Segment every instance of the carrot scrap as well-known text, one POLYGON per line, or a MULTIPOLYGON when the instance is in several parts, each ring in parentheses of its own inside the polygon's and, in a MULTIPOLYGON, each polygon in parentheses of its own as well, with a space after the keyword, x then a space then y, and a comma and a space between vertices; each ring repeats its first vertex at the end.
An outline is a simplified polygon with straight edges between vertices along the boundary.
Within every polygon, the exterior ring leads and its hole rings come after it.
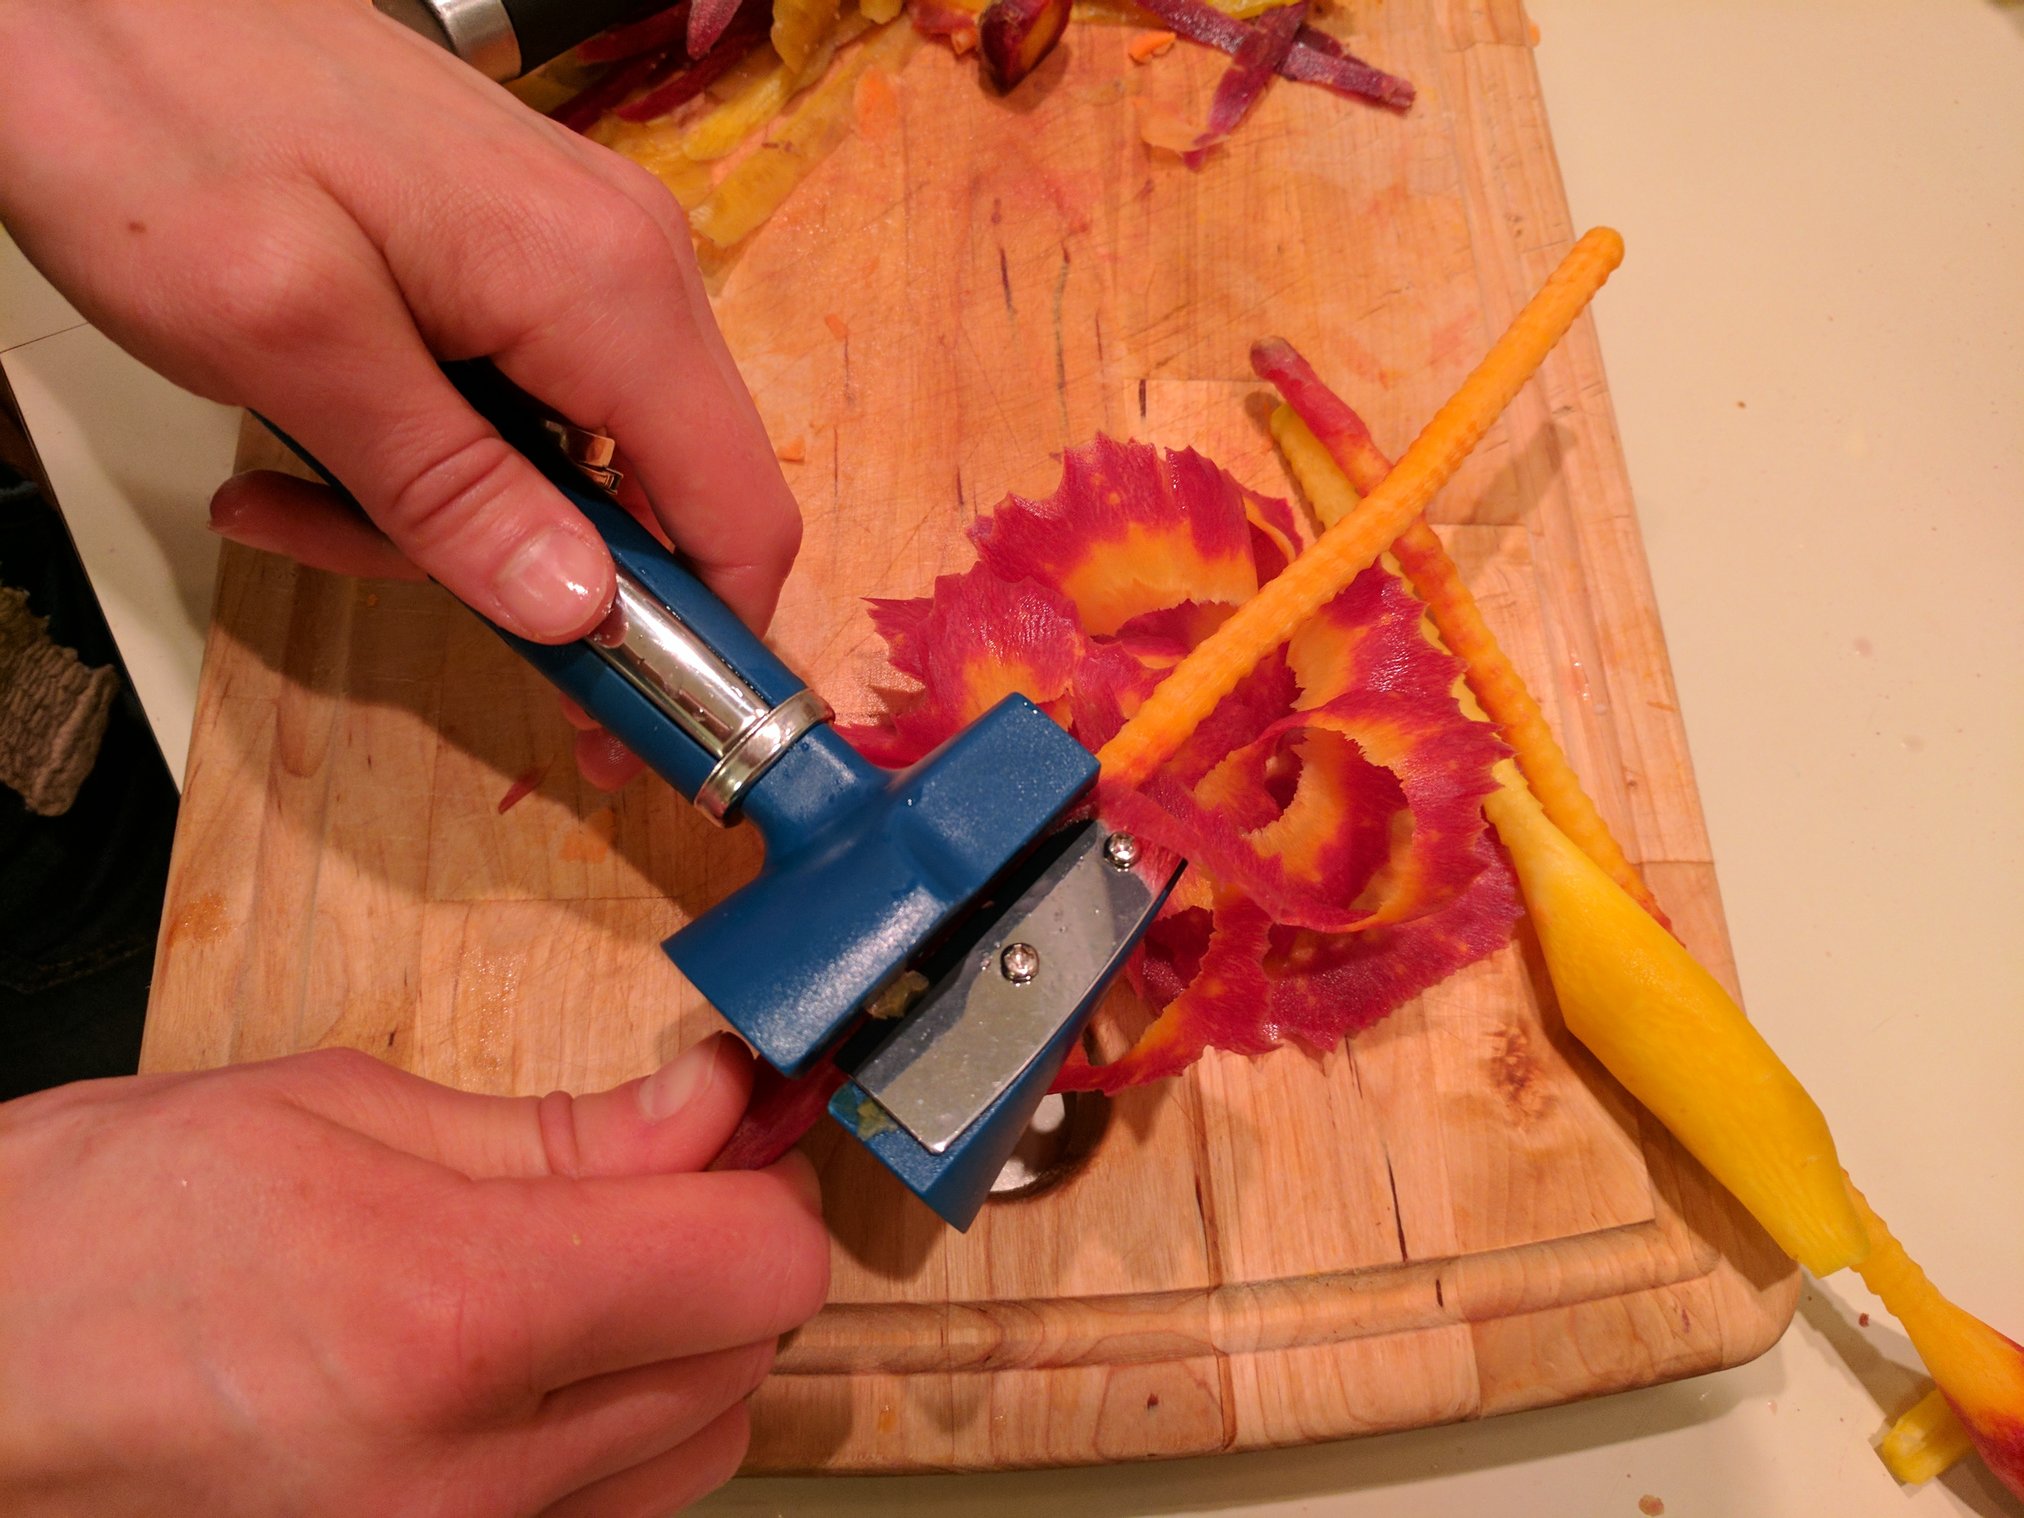
POLYGON ((977 11, 939 0, 910 0, 907 9, 913 26, 921 35, 946 41, 954 54, 961 56, 976 49, 979 43, 979 15, 977 11))
POLYGON ((685 60, 679 52, 643 54, 616 65, 552 111, 552 119, 574 131, 585 132, 612 109, 636 91, 656 85, 681 66, 685 60))
POLYGON ((1942 1389, 1937 1385, 1892 1424, 1876 1450, 1891 1475, 1903 1485, 1918 1485, 1937 1476, 1974 1452, 1974 1443, 1942 1389))
POLYGON ((1127 46, 1128 55, 1135 63, 1144 63, 1169 51, 1177 39, 1173 31, 1158 30, 1141 32, 1131 39, 1127 46))
POLYGON ((776 458, 782 462, 799 463, 805 461, 807 456, 806 442, 803 437, 797 436, 775 446, 776 458))
MULTIPOLYGON (((1671 924, 1583 788, 1538 705, 1499 644, 1439 538, 1421 515, 1413 520, 1392 546, 1401 568, 1424 602, 1449 650, 1463 660, 1468 685, 1514 751, 1527 781, 1556 825, 1664 926, 1671 924)), ((1322 383, 1303 357, 1282 339, 1267 339, 1252 346, 1253 370, 1277 387, 1290 408, 1272 418, 1272 432, 1325 526, 1332 525, 1360 495, 1375 491, 1393 469, 1359 416, 1322 383)))
POLYGON ((1000 92, 1009 92, 1049 55, 1060 40, 1070 18, 1070 0, 994 0, 981 14, 978 22, 980 49, 986 72, 1000 92))
POLYGON ((614 107, 614 114, 626 122, 646 122, 669 114, 704 92, 709 85, 739 64, 750 52, 764 41, 765 31, 757 21, 742 20, 722 35, 709 57, 701 57, 645 93, 614 107))
POLYGON ((864 139, 875 144, 886 140, 897 127, 899 119, 899 102, 890 77, 884 70, 873 69, 866 72, 859 80, 853 99, 856 131, 864 139))
POLYGON ((684 45, 688 24, 689 0, 677 4, 633 22, 613 27, 579 45, 575 55, 583 63, 617 62, 644 54, 684 45))
POLYGON ((847 340, 849 335, 849 328, 843 317, 836 313, 826 313, 823 319, 825 325, 834 337, 841 341, 847 340))
MULTIPOLYGON (((1365 98, 1401 111, 1409 109, 1417 95, 1411 82, 1387 73, 1347 53, 1333 37, 1311 26, 1302 25, 1277 69, 1284 77, 1315 83, 1340 94, 1365 98)), ((1200 0, 1142 0, 1143 8, 1180 35, 1230 54, 1236 54, 1254 29, 1252 25, 1200 0)))
POLYGON ((1595 228, 1583 236, 1461 387, 1417 436, 1398 465, 1355 513, 1327 530, 1318 541, 1187 655, 1098 754, 1106 782, 1127 788, 1143 784, 1265 655, 1280 645, 1389 547, 1455 471, 1623 258, 1622 239, 1610 228, 1595 228))
POLYGON ((497 804, 497 812, 502 815, 509 811, 527 796, 539 788, 550 768, 546 762, 529 767, 512 782, 497 804))
POLYGON ((810 73, 809 64, 815 57, 821 42, 836 25, 840 9, 840 0, 773 0, 770 39, 774 49, 792 77, 805 77, 810 73))
POLYGON ((746 0, 695 0, 689 14, 686 35, 687 54, 698 61, 706 56, 738 16, 746 0))
POLYGON ((898 70, 919 40, 911 29, 895 23, 873 31, 817 85, 805 92, 793 114, 783 119, 751 153, 738 163, 691 214, 692 231, 717 250, 733 247, 766 220, 824 157, 849 134, 851 105, 858 80, 869 67, 898 70))

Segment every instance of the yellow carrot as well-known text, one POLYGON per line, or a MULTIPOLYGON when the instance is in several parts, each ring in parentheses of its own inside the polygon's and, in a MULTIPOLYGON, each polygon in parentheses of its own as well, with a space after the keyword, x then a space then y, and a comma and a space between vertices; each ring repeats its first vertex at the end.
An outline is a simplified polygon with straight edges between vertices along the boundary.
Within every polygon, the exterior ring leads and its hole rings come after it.
POLYGON ((1444 485, 1622 259, 1622 239, 1610 228, 1596 228, 1583 236, 1453 397, 1439 410, 1383 483, 1352 516, 1324 532, 1320 540, 1198 645, 1150 695, 1138 712, 1098 753, 1106 778, 1125 785, 1142 784, 1263 656, 1279 645, 1383 552, 1444 485))
MULTIPOLYGON (((1467 684, 1513 750, 1530 787, 1556 825, 1662 925, 1670 922, 1583 788, 1538 705, 1495 638, 1467 586, 1436 534, 1421 515, 1413 520, 1393 545, 1400 567, 1423 601, 1449 650, 1464 662, 1467 684)), ((1290 406, 1281 404, 1271 418, 1270 427, 1299 484, 1325 526, 1331 526, 1388 477, 1393 465, 1372 444, 1360 449, 1325 445, 1290 406)))
MULTIPOLYGON (((1963 1434, 1983 1456, 1991 1471, 2014 1493, 2024 1498, 2024 1348, 1942 1295, 1850 1182, 1845 1186, 1868 1236, 1868 1255, 1856 1266, 1866 1284, 1900 1322, 1957 1418, 1963 1434)), ((1945 1453, 1947 1431, 1929 1414, 1907 1429, 1902 1444, 1909 1446, 1922 1434, 1936 1446, 1923 1462, 1906 1462, 1916 1472, 1945 1453)), ((1880 1450, 1897 1475, 1891 1454, 1880 1450)), ((1924 1478, 1899 1474, 1900 1480, 1924 1478)))
POLYGON ((1566 1027, 1746 1207, 1782 1249, 1819 1276, 1856 1262, 1869 1250, 1868 1236, 1845 1185, 1831 1134, 1816 1104, 1712 975, 1550 821, 1509 760, 1498 764, 1499 787, 1484 807, 1512 859, 1566 1027))

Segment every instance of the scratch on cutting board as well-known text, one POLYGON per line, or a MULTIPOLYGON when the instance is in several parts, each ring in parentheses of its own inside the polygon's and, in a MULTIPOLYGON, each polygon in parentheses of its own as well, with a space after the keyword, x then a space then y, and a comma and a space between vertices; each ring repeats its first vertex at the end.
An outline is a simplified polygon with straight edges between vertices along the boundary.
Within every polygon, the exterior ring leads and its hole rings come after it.
POLYGON ((1400 1259, 1407 1262, 1411 1259, 1404 1230, 1396 1180, 1390 1155, 1387 1148, 1384 1156, 1390 1193, 1400 1259))
POLYGON ((1065 355, 1065 336, 1063 328, 1063 311, 1066 287, 1070 270, 1070 257, 1065 242, 1061 247, 1061 265, 1053 293, 1053 322, 1057 383, 1057 396, 1061 410, 1062 434, 1065 440, 1071 428, 1067 396, 1067 381, 1065 355))
POLYGON ((1009 265, 1006 251, 1001 244, 998 251, 999 267, 1005 307, 1009 318, 1016 319, 1013 291, 1009 275, 1009 265))

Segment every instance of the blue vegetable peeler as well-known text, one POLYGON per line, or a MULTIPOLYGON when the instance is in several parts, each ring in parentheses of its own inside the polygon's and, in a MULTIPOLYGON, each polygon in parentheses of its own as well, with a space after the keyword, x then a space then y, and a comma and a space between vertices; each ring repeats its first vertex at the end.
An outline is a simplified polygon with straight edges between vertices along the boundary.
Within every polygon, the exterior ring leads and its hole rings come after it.
POLYGON ((1011 695, 924 760, 900 772, 866 762, 829 726, 832 710, 611 498, 610 442, 548 415, 483 362, 444 365, 462 394, 598 528, 616 561, 617 593, 611 616, 590 638, 558 647, 500 636, 717 823, 751 822, 766 844, 759 876, 666 940, 666 953, 756 1051, 784 1075, 799 1076, 832 1059, 847 1077, 829 1112, 924 1202, 959 1230, 972 1222, 1088 1017, 1179 874, 1148 880, 1134 838, 1076 814, 1097 775, 1095 758, 1029 701, 1011 695))

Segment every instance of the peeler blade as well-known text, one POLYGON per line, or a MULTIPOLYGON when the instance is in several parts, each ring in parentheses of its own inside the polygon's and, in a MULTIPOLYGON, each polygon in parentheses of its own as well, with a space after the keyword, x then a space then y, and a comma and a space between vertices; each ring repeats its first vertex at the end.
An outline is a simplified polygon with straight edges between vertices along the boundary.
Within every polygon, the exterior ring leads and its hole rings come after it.
POLYGON ((1137 850, 1130 838, 1091 821, 1069 830, 1043 867, 960 953, 919 1002, 853 1073, 858 1089, 932 1155, 943 1154, 1052 1047, 1065 1054, 1066 1044, 1145 930, 1173 882, 1136 870, 1137 850))

